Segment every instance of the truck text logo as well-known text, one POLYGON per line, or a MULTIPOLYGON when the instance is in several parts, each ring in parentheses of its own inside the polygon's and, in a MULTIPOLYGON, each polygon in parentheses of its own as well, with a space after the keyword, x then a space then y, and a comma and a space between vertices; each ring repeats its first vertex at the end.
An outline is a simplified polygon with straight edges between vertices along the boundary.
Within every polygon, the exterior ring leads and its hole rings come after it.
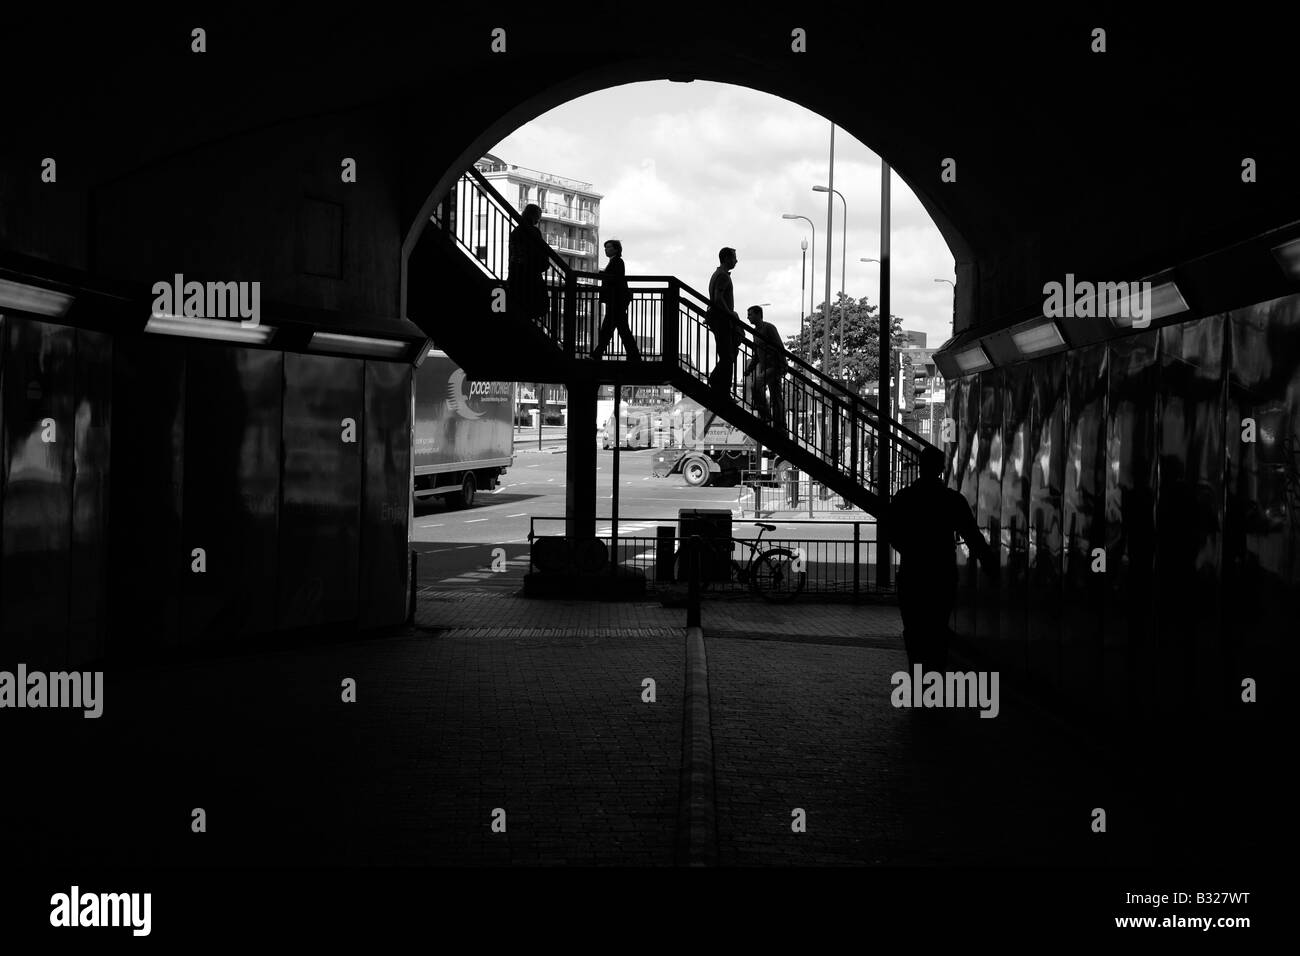
POLYGON ((508 401, 512 398, 512 383, 472 381, 467 383, 465 372, 458 368, 448 377, 447 394, 448 407, 461 417, 470 421, 482 418, 485 412, 471 407, 471 403, 480 404, 485 402, 495 404, 508 401))

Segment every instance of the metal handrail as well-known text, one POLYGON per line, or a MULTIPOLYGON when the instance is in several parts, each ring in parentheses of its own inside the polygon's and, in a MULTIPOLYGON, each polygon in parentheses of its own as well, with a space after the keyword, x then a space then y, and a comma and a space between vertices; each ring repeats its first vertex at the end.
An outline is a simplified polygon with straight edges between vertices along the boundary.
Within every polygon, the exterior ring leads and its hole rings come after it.
MULTIPOLYGON (((786 352, 782 391, 790 397, 791 429, 782 421, 780 431, 800 452, 818 457, 840 475, 865 488, 872 489, 877 481, 870 464, 872 452, 886 441, 895 447, 902 472, 911 470, 929 442, 892 418, 882 416, 878 408, 799 356, 786 352), (801 422, 820 422, 818 428, 803 429, 801 422)), ((642 355, 659 359, 703 386, 708 378, 711 348, 707 317, 709 301, 699 290, 673 276, 627 276, 636 312, 629 316, 640 338, 642 355)), ((547 263, 543 284, 549 292, 544 313, 535 320, 545 335, 571 359, 592 346, 601 322, 597 291, 602 274, 568 267, 544 235, 547 263)), ((464 209, 456 208, 456 231, 448 229, 449 237, 493 279, 506 281, 503 249, 508 247, 508 236, 523 218, 477 169, 469 169, 453 193, 464 209), (497 246, 471 249, 462 232, 474 243, 482 236, 497 246), (467 232, 468 221, 475 215, 488 217, 467 232)), ((760 352, 771 348, 741 321, 736 328, 736 363, 741 370, 760 352)), ((745 412, 759 418, 761 400, 744 393, 744 376, 734 366, 726 398, 745 412)), ((561 248, 583 249, 584 240, 572 240, 576 245, 561 248)))
MULTIPOLYGON (((500 207, 500 211, 517 226, 523 223, 522 214, 492 186, 490 182, 475 168, 471 167, 465 174, 473 179, 478 187, 500 207)), ((568 269, 567 263, 550 249, 548 244, 546 250, 553 265, 563 271, 568 269)), ((504 281, 506 277, 498 275, 497 278, 504 281)))

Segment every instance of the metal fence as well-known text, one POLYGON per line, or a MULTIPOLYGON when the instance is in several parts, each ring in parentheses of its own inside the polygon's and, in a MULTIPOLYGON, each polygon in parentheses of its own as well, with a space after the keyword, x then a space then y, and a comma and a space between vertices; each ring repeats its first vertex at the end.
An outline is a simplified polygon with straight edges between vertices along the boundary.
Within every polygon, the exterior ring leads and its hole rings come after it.
MULTIPOLYGON (((882 589, 876 586, 876 548, 874 518, 855 521, 789 519, 763 522, 777 526, 775 532, 763 532, 750 520, 734 520, 731 539, 705 538, 706 552, 704 594, 737 594, 750 592, 747 571, 755 556, 774 548, 795 552, 804 581, 800 597, 858 596, 893 592, 892 586, 882 589), (810 528, 839 530, 839 537, 810 537, 810 528)), ((620 520, 620 527, 635 526, 631 534, 619 533, 613 563, 610 559, 610 519, 600 520, 596 536, 602 547, 595 549, 558 545, 564 534, 564 517, 536 516, 530 520, 530 571, 555 570, 556 555, 563 554, 571 569, 592 572, 622 567, 643 572, 649 592, 660 593, 685 587, 685 561, 679 559, 688 536, 680 535, 676 518, 641 518, 620 520), (547 540, 557 542, 554 546, 540 544, 547 540), (653 534, 646 525, 655 525, 653 534)), ((897 556, 891 550, 891 560, 896 580, 897 556)))
POLYGON ((860 520, 874 525, 874 520, 846 499, 823 484, 794 469, 786 468, 771 474, 747 470, 741 472, 741 480, 737 487, 737 511, 742 519, 747 517, 754 519, 771 516, 777 512, 789 512, 801 514, 811 518, 821 515, 844 518, 863 516, 860 520))

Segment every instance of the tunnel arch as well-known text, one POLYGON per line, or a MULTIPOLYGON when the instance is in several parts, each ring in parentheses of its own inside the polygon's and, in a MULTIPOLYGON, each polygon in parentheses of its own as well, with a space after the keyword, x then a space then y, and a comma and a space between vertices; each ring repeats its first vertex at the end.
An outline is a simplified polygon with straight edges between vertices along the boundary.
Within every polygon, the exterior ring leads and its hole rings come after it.
POLYGON ((408 268, 411 254, 422 235, 439 200, 453 187, 458 178, 490 149, 513 132, 557 107, 593 93, 645 82, 664 81, 686 83, 698 80, 743 88, 783 99, 835 123, 837 128, 854 137, 891 166, 891 171, 911 189, 941 234, 955 260, 959 273, 974 254, 970 241, 930 190, 923 189, 915 164, 896 149, 891 150, 863 132, 867 125, 856 111, 845 116, 827 101, 832 99, 800 84, 783 82, 757 71, 707 69, 699 61, 655 58, 625 61, 589 70, 555 84, 515 104, 494 120, 458 154, 427 191, 421 188, 422 201, 403 238, 401 265, 401 316, 407 315, 408 268))

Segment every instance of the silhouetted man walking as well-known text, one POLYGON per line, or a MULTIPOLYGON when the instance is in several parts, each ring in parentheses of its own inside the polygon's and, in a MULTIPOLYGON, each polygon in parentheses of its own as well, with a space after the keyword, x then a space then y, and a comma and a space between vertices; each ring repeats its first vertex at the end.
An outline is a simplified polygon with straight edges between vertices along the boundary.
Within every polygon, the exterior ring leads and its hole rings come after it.
POLYGON ((729 392, 734 374, 734 366, 741 335, 741 325, 739 317, 734 308, 734 293, 730 272, 738 262, 736 249, 724 246, 719 252, 719 265, 709 281, 709 304, 705 319, 707 326, 714 336, 717 350, 717 362, 708 377, 709 385, 717 391, 729 392))
POLYGON ((989 573, 997 574, 997 552, 986 542, 963 495, 943 484, 944 454, 936 448, 927 447, 920 456, 920 477, 895 495, 889 507, 885 529, 889 542, 902 556, 897 582, 909 666, 921 663, 927 670, 944 671, 950 635, 948 624, 955 602, 957 579, 954 533, 959 535, 989 573))
POLYGON ((744 374, 753 376, 753 403, 759 414, 771 424, 784 429, 785 423, 782 383, 787 364, 784 344, 776 327, 763 319, 763 312, 761 306, 751 306, 747 311, 747 318, 753 326, 755 342, 753 354, 744 374))
POLYGON ((605 315, 600 331, 597 345, 590 355, 594 361, 600 358, 617 330, 629 360, 639 361, 641 357, 637 343, 628 325, 627 311, 631 296, 626 277, 621 242, 615 238, 604 242, 604 248, 609 261, 602 273, 600 301, 605 304, 605 315))

